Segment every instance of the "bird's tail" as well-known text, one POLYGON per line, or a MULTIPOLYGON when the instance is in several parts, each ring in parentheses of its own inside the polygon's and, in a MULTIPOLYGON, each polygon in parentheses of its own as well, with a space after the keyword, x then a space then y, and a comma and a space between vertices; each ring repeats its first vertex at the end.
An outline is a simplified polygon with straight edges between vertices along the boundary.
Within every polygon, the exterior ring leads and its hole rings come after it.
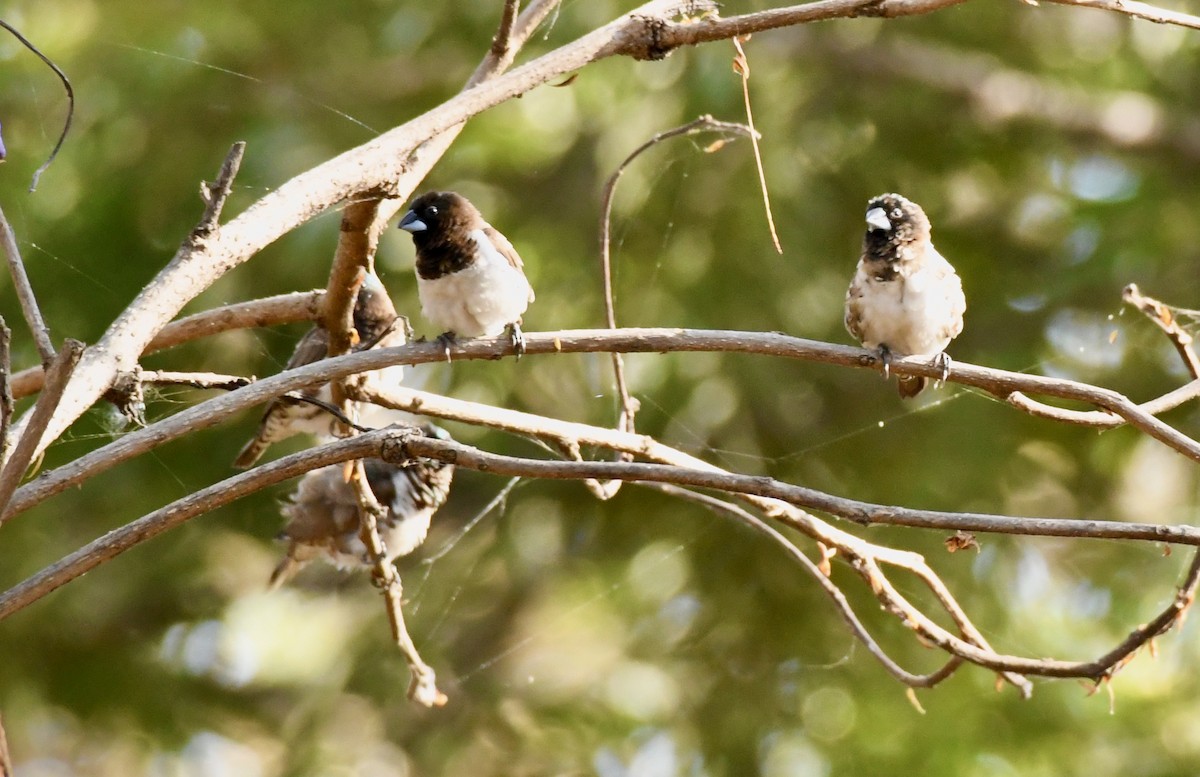
POLYGON ((263 454, 269 446, 268 442, 260 436, 256 436, 247 443, 233 462, 233 466, 239 469, 247 469, 254 465, 263 454))
POLYGON ((900 397, 906 399, 910 399, 915 397, 923 391, 929 381, 926 377, 918 376, 898 376, 898 388, 900 397))
POLYGON ((274 591, 280 588, 283 584, 289 580, 304 566, 306 562, 295 558, 290 551, 277 565, 271 573, 268 584, 268 591, 274 591))

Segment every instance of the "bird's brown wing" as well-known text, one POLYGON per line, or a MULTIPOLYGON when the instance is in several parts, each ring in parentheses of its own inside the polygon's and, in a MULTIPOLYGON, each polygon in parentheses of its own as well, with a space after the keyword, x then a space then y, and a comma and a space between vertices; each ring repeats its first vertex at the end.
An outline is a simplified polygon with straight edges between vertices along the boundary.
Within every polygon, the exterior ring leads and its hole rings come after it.
POLYGON ((485 235, 492 243, 497 250, 506 258, 510 265, 516 269, 523 271, 523 262, 516 250, 509 240, 500 232, 490 225, 485 223, 483 227, 483 231, 485 235))
POLYGON ((863 339, 861 328, 862 322, 862 302, 863 290, 861 284, 863 280, 861 271, 856 273, 847 291, 845 304, 844 325, 848 332, 861 343, 863 339))
POLYGON ((314 327, 301 338, 284 369, 289 369, 310 364, 325 358, 328 354, 328 331, 321 327, 314 327))

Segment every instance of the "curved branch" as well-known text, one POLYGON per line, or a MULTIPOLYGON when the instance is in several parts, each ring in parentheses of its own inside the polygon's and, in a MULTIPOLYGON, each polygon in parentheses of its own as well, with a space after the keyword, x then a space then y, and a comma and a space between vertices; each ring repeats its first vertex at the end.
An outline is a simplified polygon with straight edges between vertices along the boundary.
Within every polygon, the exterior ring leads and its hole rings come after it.
MULTIPOLYGON (((295 292, 229 305, 195 314, 168 324, 145 347, 143 355, 170 348, 194 340, 234 330, 283 324, 318 319, 321 313, 325 290, 295 292)), ((12 391, 14 398, 19 399, 41 391, 44 381, 44 372, 40 366, 17 372, 12 379, 12 391)))
POLYGON ((947 678, 964 662, 955 655, 939 669, 932 673, 920 675, 909 672, 888 655, 871 635, 857 615, 845 595, 819 567, 782 534, 746 509, 720 499, 669 484, 646 483, 641 485, 671 496, 695 502, 711 510, 730 516, 770 539, 802 567, 832 601, 839 614, 851 632, 889 673, 906 685, 912 687, 931 688, 947 678))
POLYGON ((232 477, 187 496, 104 535, 0 595, 0 619, 7 617, 112 558, 137 545, 189 520, 269 486, 316 468, 361 457, 381 455, 384 440, 407 433, 401 430, 388 429, 339 441, 291 455, 232 477))
MULTIPOLYGON (((446 357, 442 346, 435 343, 410 343, 404 346, 371 350, 325 360, 281 373, 224 396, 213 398, 128 435, 41 476, 17 491, 0 524, 60 491, 161 444, 191 432, 216 425, 234 413, 304 386, 395 365, 438 362, 446 357)), ((526 334, 526 351, 529 355, 618 351, 648 353, 720 351, 763 354, 849 367, 874 368, 877 356, 863 349, 791 337, 784 334, 711 330, 631 328, 618 330, 568 330, 559 332, 526 334)), ((1200 458, 1200 444, 1152 417, 1118 393, 1074 381, 1009 372, 954 361, 949 379, 1003 396, 1022 390, 1115 407, 1136 426, 1192 458, 1200 458)), ((448 346, 453 359, 492 359, 514 353, 510 338, 502 336, 458 341, 448 346)), ((672 450, 645 436, 602 430, 603 434, 588 432, 592 439, 607 441, 593 443, 636 454, 672 450)), ((909 357, 893 360, 892 369, 897 373, 939 377, 941 368, 935 362, 909 357)), ((582 424, 567 425, 578 431, 595 429, 582 424)), ((883 515, 872 512, 872 520, 883 515)))

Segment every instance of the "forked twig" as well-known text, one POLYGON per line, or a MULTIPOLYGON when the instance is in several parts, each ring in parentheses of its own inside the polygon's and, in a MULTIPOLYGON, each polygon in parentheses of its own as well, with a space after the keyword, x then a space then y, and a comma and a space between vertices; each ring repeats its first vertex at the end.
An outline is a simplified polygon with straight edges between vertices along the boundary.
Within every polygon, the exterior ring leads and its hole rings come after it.
POLYGON ((33 337, 44 367, 53 360, 55 353, 48 328, 42 315, 25 268, 13 230, 2 210, 0 210, 0 242, 3 246, 12 279, 25 319, 33 337))
MULTIPOLYGON (((739 123, 719 121, 706 114, 686 124, 658 133, 630 153, 618 166, 605 183, 602 197, 600 239, 600 255, 606 323, 609 329, 616 330, 615 299, 612 275, 611 242, 611 219, 616 187, 628 167, 642 154, 659 143, 680 136, 687 136, 704 132, 717 132, 755 137, 753 129, 739 123)), ((620 407, 617 430, 631 433, 635 431, 635 417, 640 405, 629 391, 622 354, 614 351, 611 356, 617 390, 620 398, 620 407)), ((613 497, 619 489, 620 481, 603 482, 589 481, 588 487, 598 498, 605 500, 613 497)))
POLYGON ((638 483, 638 485, 678 498, 691 501, 735 519, 765 536, 782 549, 805 570, 833 602, 839 614, 852 633, 884 667, 891 674, 909 687, 931 688, 950 676, 964 662, 959 656, 953 656, 939 669, 932 673, 917 675, 903 668, 883 650, 858 617, 843 591, 810 559, 791 541, 770 525, 744 508, 721 499, 670 484, 652 483, 638 483))
POLYGON ((11 374, 11 331, 7 326, 2 316, 0 316, 0 463, 8 460, 9 430, 14 410, 14 402, 10 378, 11 374))
POLYGON ((1176 349, 1193 379, 1200 379, 1200 360, 1194 350, 1192 336, 1178 324, 1171 307, 1153 298, 1143 295, 1136 283, 1129 283, 1122 292, 1122 300, 1140 311, 1165 334, 1176 349))
POLYGON ((384 518, 388 512, 371 491, 362 460, 358 459, 354 463, 350 481, 358 503, 360 521, 359 536, 366 547, 372 564, 372 577, 383 595, 394 642, 404 656, 410 670, 409 698, 427 707, 444 706, 449 698, 437 688, 435 671, 422 659, 408 630, 403 611, 403 588, 402 581, 393 563, 388 560, 387 551, 378 527, 378 521, 384 518))
POLYGON ((216 180, 211 184, 201 183, 201 196, 206 205, 203 215, 191 234, 191 241, 196 242, 204 240, 217 228, 222 210, 230 194, 233 182, 240 168, 246 146, 246 141, 237 141, 231 147, 220 169, 216 180))
POLYGON ((38 444, 65 390, 74 369, 78 363, 84 350, 84 344, 78 340, 67 339, 47 370, 46 384, 29 417, 29 423, 0 471, 0 516, 6 512, 10 501, 38 449, 38 444))

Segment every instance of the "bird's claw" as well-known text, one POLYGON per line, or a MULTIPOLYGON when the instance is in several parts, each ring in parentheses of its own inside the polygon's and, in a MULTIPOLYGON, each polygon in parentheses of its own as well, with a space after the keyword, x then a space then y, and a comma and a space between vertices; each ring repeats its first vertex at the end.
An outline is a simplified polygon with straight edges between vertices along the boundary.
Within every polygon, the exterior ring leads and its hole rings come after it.
POLYGON ((938 388, 948 380, 952 361, 948 354, 943 351, 938 354, 934 357, 934 363, 940 370, 940 376, 937 381, 935 388, 938 388))
POLYGON ((451 354, 450 352, 451 346, 455 344, 457 338, 455 332, 448 331, 443 333, 436 338, 436 342, 440 345, 445 356, 446 361, 451 363, 451 354))
POLYGON ((519 361, 521 357, 527 351, 527 343, 519 323, 513 322, 508 325, 506 329, 511 341, 517 361, 519 361))
POLYGON ((882 376, 885 381, 890 378, 890 368, 892 357, 890 350, 887 346, 881 346, 879 349, 879 359, 881 364, 882 376))

